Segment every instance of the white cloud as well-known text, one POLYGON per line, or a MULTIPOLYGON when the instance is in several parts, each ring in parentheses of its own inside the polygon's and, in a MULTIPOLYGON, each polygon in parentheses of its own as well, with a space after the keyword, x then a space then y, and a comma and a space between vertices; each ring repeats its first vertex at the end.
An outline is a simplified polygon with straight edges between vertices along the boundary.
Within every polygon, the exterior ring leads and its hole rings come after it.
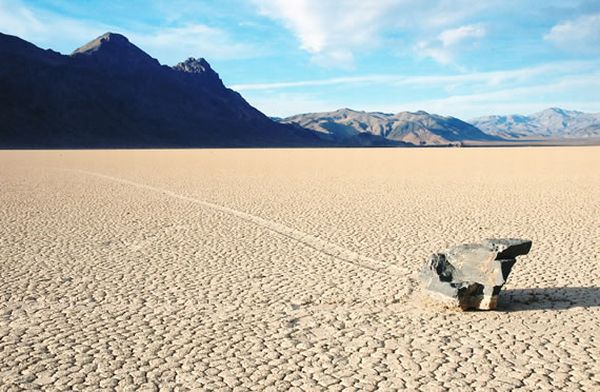
POLYGON ((563 21, 552 28, 549 33, 544 36, 544 39, 551 42, 558 47, 565 50, 587 53, 591 52, 597 54, 600 50, 600 14, 583 15, 577 19, 563 21))
MULTIPOLYGON (((314 61, 322 65, 347 67, 352 66, 355 53, 371 50, 386 43, 386 34, 406 31, 421 32, 437 31, 487 7, 489 3, 460 0, 437 0, 425 2, 421 0, 379 0, 375 1, 353 0, 336 1, 332 0, 251 0, 257 6, 261 14, 278 21, 296 36, 300 43, 300 48, 311 54, 314 61)), ((478 32, 464 31, 455 34, 475 34, 478 32)))
POLYGON ((441 33, 438 37, 444 47, 448 47, 457 45, 465 40, 472 38, 482 38, 485 34, 485 30, 482 26, 478 25, 466 25, 458 28, 446 30, 441 33))
POLYGON ((313 59, 320 64, 348 67, 352 64, 354 50, 378 44, 378 36, 380 32, 380 24, 384 22, 386 13, 392 9, 399 1, 387 0, 381 0, 372 2, 360 0, 333 1, 307 0, 253 0, 258 7, 260 13, 273 19, 278 20, 298 38, 302 49, 314 55, 313 59))
POLYGON ((415 50, 419 56, 429 57, 442 64, 454 64, 457 53, 473 47, 475 40, 483 38, 486 34, 485 28, 481 25, 467 25, 456 28, 445 30, 434 40, 430 41, 421 41, 416 45, 415 50))

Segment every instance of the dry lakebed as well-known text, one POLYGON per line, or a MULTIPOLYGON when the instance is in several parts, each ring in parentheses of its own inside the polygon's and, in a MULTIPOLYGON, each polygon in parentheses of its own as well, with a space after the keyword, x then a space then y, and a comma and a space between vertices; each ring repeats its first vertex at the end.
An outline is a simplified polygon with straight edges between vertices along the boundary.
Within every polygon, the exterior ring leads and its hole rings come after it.
POLYGON ((600 390, 600 147, 521 147, 517 148, 304 149, 49 151, 0 151, 0 390, 100 391, 105 390, 319 391, 420 390, 427 391, 600 390), (425 259, 448 246, 490 238, 526 238, 534 241, 530 253, 518 258, 495 311, 460 312, 437 307, 422 296, 417 275, 425 259))

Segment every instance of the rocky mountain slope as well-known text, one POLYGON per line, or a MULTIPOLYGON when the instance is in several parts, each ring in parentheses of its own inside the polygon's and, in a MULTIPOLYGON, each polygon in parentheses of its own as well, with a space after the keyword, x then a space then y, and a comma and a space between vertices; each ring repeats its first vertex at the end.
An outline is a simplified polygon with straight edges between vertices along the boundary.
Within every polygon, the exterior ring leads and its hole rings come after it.
POLYGON ((600 137, 600 113, 586 113, 555 108, 551 108, 529 115, 509 115, 505 116, 495 115, 476 118, 470 121, 474 125, 489 134, 511 139, 539 139, 550 138, 554 139, 569 138, 577 138, 600 137))
POLYGON ((458 143, 465 141, 475 141, 490 142, 503 140, 498 136, 488 135, 472 125, 453 117, 446 117, 421 111, 417 112, 403 112, 395 114, 356 111, 349 109, 342 109, 331 112, 301 114, 282 119, 282 123, 296 124, 301 127, 311 129, 326 139, 339 142, 350 141, 366 137, 383 139, 391 143, 408 143, 414 145, 444 145, 458 143))
POLYGON ((94 148, 135 147, 219 147, 254 146, 316 146, 324 144, 314 133, 295 126, 276 123, 251 106, 236 92, 225 87, 217 74, 204 59, 189 59, 173 67, 163 65, 131 43, 123 35, 108 33, 75 50, 69 57, 50 50, 43 50, 17 37, 0 34, 0 148, 94 148))

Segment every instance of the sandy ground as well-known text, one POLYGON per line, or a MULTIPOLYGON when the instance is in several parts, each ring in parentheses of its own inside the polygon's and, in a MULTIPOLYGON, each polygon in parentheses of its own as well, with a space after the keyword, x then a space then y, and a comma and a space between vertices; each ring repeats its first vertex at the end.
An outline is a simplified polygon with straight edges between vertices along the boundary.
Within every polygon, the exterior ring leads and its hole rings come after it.
POLYGON ((311 390, 422 390, 427 391, 600 390, 600 147, 533 148, 289 150, 75 151, 0 151, 0 390, 311 390), (459 243, 506 236, 533 239, 532 253, 519 259, 502 294, 499 311, 460 313, 436 308, 423 302, 415 274, 429 254, 459 243))

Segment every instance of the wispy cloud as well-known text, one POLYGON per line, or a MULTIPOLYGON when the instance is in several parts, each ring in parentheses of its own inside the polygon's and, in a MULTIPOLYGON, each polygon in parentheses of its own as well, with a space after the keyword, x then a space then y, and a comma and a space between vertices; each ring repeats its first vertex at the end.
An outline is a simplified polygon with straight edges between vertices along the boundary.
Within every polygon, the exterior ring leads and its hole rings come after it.
POLYGON ((367 75, 365 76, 342 77, 314 80, 310 80, 286 82, 258 83, 236 84, 229 87, 239 91, 262 90, 277 90, 294 88, 311 87, 337 85, 355 84, 364 83, 388 83, 400 77, 393 75, 367 75))
POLYGON ((428 86, 439 86, 472 83, 481 83, 491 87, 508 82, 522 82, 537 76, 552 73, 570 73, 588 69, 592 69, 598 65, 596 62, 584 61, 570 61, 545 64, 535 66, 509 70, 503 70, 484 72, 464 73, 448 75, 434 75, 408 76, 392 74, 368 75, 322 79, 284 82, 237 84, 230 86, 236 90, 242 91, 259 90, 275 90, 336 85, 377 84, 428 86))
POLYGON ((553 106, 593 112, 600 109, 600 96, 587 96, 580 91, 585 90, 595 91, 600 88, 600 73, 592 72, 581 75, 570 75, 555 78, 549 81, 533 83, 529 85, 464 94, 450 95, 442 98, 404 102, 389 103, 382 107, 372 108, 367 106, 366 110, 380 110, 393 112, 401 110, 424 110, 439 114, 456 116, 464 119, 491 114, 526 114, 553 106), (579 98, 566 99, 564 94, 578 95, 579 98))
POLYGON ((340 103, 330 99, 322 99, 315 95, 308 93, 294 93, 282 92, 278 93, 269 94, 265 96, 249 97, 249 102, 254 106, 258 108, 265 114, 273 116, 282 116, 284 117, 300 113, 332 111, 344 106, 340 103))
POLYGON ((586 15, 573 19, 563 21, 556 25, 544 36, 545 40, 551 42, 558 47, 564 50, 571 51, 575 51, 585 53, 600 53, 600 13, 586 15))
POLYGON ((111 26, 108 26, 100 23, 89 21, 72 19, 61 15, 27 6, 23 2, 16 0, 0 0, 0 28, 4 33, 16 35, 20 37, 37 43, 41 45, 50 45, 58 41, 79 42, 82 44, 81 40, 89 40, 109 30, 111 26))
POLYGON ((305 112, 318 112, 332 110, 342 107, 351 107, 361 110, 391 112, 425 110, 429 112, 455 116, 465 119, 482 115, 493 114, 527 113, 551 106, 557 106, 588 111, 600 111, 600 95, 594 92, 600 91, 600 75, 597 62, 589 61, 561 62, 517 69, 463 74, 431 76, 371 75, 345 78, 336 78, 288 83, 256 85, 239 85, 233 87, 242 91, 247 87, 245 96, 260 109, 274 115, 290 115, 305 112), (388 100, 364 100, 351 93, 333 100, 324 98, 327 94, 325 86, 348 87, 348 92, 359 91, 368 95, 369 90, 397 98, 388 100), (436 98, 423 99, 423 91, 437 91, 436 98), (373 88, 364 84, 381 84, 373 88), (313 85, 320 88, 310 89, 313 85), (393 91, 402 91, 401 95, 393 91))
POLYGON ((129 32, 128 36, 151 54, 160 55, 165 58, 182 60, 189 57, 205 57, 209 59, 229 59, 246 58, 255 56, 261 51, 252 45, 235 41, 225 31, 202 24, 188 24, 183 26, 162 28, 146 33, 129 32))
POLYGON ((462 43, 466 40, 474 38, 482 38, 485 34, 485 28, 481 25, 466 25, 453 29, 449 29, 444 31, 440 34, 438 38, 441 42, 444 47, 450 47, 455 46, 462 43))
POLYGON ((454 64, 457 54, 473 47, 477 40, 482 38, 487 34, 483 25, 465 25, 457 28, 449 29, 442 31, 435 40, 427 41, 422 41, 417 44, 415 48, 416 53, 420 56, 429 57, 442 64, 454 64))

